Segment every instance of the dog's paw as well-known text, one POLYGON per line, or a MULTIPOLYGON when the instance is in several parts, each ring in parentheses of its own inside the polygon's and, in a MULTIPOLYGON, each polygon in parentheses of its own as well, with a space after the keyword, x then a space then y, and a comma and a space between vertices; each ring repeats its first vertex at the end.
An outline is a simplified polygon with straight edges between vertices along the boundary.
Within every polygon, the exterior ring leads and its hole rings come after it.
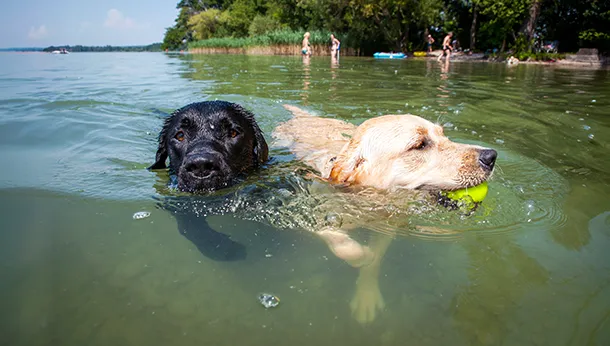
POLYGON ((384 309, 385 305, 381 292, 380 292, 378 283, 376 279, 372 279, 364 281, 358 281, 355 294, 350 304, 352 314, 359 323, 364 324, 372 322, 375 318, 378 310, 384 309))

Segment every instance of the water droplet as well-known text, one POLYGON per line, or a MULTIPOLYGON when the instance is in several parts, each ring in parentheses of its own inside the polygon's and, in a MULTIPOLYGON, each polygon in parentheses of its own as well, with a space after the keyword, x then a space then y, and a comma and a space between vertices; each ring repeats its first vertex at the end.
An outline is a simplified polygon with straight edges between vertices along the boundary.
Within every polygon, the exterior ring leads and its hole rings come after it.
POLYGON ((504 140, 500 139, 496 139, 495 142, 499 144, 504 144, 504 140))
POLYGON ((591 127, 587 125, 583 125, 583 129, 586 130, 590 130, 591 128, 591 127))
POLYGON ((593 134, 589 134, 588 137, 588 138, 592 140, 593 138, 594 140, 594 135, 593 134))

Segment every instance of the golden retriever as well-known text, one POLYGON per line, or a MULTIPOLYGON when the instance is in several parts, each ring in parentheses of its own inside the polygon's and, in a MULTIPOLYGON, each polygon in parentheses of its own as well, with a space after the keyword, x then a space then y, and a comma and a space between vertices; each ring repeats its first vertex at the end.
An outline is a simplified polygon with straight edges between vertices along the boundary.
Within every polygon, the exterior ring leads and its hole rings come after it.
MULTIPOLYGON (((293 113, 293 118, 279 125, 273 133, 277 146, 288 147, 296 158, 318 171, 320 178, 332 184, 367 187, 390 192, 400 189, 437 191, 458 189, 475 186, 489 178, 493 170, 497 154, 495 150, 473 145, 452 142, 444 135, 442 127, 415 115, 386 115, 367 120, 358 126, 343 121, 314 116, 294 106, 283 106, 293 113)), ((373 321, 378 309, 383 309, 384 304, 378 283, 379 266, 392 239, 386 236, 374 236, 366 246, 349 237, 347 225, 358 225, 358 221, 350 220, 339 227, 328 226, 316 232, 323 239, 334 254, 360 270, 354 297, 350 305, 355 318, 362 323, 373 321)))

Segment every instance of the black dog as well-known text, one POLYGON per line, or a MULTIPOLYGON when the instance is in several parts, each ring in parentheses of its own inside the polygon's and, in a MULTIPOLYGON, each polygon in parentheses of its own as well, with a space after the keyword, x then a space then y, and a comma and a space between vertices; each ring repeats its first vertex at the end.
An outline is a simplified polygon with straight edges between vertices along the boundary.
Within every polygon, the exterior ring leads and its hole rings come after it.
POLYGON ((258 167, 268 159, 268 147, 263 135, 254 118, 253 114, 237 104, 223 101, 210 101, 191 104, 177 110, 167 119, 159 136, 159 144, 156 156, 156 162, 148 169, 159 169, 166 168, 165 162, 169 155, 170 163, 170 173, 176 175, 179 189, 186 192, 191 192, 220 189, 234 184, 237 178, 246 174, 258 167))
MULTIPOLYGON (((239 105, 223 101, 208 101, 188 105, 175 111, 165 122, 160 133, 156 161, 149 169, 165 169, 168 156, 170 173, 176 177, 178 189, 188 192, 211 191, 231 186, 263 164, 268 160, 268 147, 261 131, 254 118, 253 114, 239 105)), ((214 202, 213 198, 207 199, 200 196, 193 196, 189 199, 181 197, 169 207, 176 216, 180 233, 195 244, 205 256, 218 260, 229 260, 244 259, 246 247, 233 241, 226 235, 212 230, 204 219, 191 209, 214 202)))

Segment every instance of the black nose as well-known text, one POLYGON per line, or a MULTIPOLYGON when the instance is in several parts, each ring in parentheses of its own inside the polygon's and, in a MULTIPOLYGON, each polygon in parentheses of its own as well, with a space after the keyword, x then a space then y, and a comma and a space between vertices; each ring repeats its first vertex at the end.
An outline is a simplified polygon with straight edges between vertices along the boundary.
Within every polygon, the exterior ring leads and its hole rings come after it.
POLYGON ((204 178, 208 177, 214 173, 219 172, 220 168, 215 159, 212 155, 202 155, 189 159, 186 163, 185 168, 187 172, 199 178, 204 178))
POLYGON ((487 170, 492 170, 495 164, 496 159, 497 157, 497 153, 495 150, 491 149, 483 149, 485 150, 481 150, 479 157, 479 162, 482 167, 487 170))

